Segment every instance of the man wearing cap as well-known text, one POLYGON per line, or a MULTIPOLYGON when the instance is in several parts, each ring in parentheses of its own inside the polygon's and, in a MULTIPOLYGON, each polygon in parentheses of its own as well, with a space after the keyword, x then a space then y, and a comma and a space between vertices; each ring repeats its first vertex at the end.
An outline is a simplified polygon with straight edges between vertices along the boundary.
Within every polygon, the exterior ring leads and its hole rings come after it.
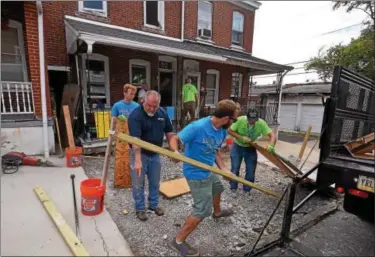
MULTIPOLYGON (((242 161, 244 159, 246 167, 246 171, 245 178, 247 181, 254 182, 255 178, 255 171, 257 163, 257 152, 255 148, 250 145, 250 142, 257 140, 261 136, 267 135, 269 138, 269 144, 267 148, 269 152, 273 153, 276 147, 274 147, 276 139, 275 135, 264 120, 259 118, 259 114, 256 108, 250 107, 247 114, 238 118, 237 122, 233 123, 227 132, 235 139, 230 153, 231 163, 231 172, 239 177, 239 172, 242 161)), ((238 183, 234 181, 230 181, 230 188, 232 192, 236 192, 238 185, 238 183)), ((251 187, 243 185, 243 190, 250 193, 251 187)))

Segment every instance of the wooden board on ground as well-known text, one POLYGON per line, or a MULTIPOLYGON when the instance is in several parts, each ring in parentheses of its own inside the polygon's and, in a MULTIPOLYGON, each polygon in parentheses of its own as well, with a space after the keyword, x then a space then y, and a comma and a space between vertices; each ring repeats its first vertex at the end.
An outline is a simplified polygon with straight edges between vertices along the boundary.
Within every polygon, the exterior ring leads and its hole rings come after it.
POLYGON ((369 159, 369 160, 374 159, 375 141, 375 132, 374 132, 359 138, 350 142, 347 142, 344 146, 349 152, 352 156, 356 158, 369 159))
POLYGON ((266 149, 259 145, 255 143, 251 143, 257 150, 259 152, 276 166, 280 169, 281 172, 290 177, 293 178, 297 175, 290 169, 280 160, 272 154, 266 149))
POLYGON ((178 178, 180 179, 175 179, 168 181, 163 182, 160 184, 160 188, 159 190, 162 194, 168 198, 172 198, 180 196, 186 194, 190 192, 190 189, 187 182, 185 178, 178 178))
POLYGON ((66 128, 69 145, 69 147, 70 147, 74 148, 75 146, 74 138, 72 128, 71 121, 71 117, 69 109, 69 106, 65 105, 64 104, 63 109, 64 117, 66 128))
MULTIPOLYGON (((115 162, 114 173, 114 186, 121 188, 130 188, 131 186, 130 160, 129 149, 129 144, 123 140, 117 139, 116 140, 115 162)), ((120 133, 129 134, 128 123, 127 125, 127 120, 121 122, 118 118, 116 121, 116 133, 120 133)))

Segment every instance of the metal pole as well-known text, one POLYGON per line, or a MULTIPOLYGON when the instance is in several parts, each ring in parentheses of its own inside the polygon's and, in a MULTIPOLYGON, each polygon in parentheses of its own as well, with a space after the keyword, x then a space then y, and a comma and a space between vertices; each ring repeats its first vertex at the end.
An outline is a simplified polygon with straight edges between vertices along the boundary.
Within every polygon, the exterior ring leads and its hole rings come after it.
POLYGON ((293 212, 293 208, 295 197, 296 189, 296 185, 297 185, 296 181, 293 181, 293 182, 289 188, 289 193, 286 205, 285 206, 285 211, 284 215, 282 228, 281 235, 282 242, 285 244, 286 242, 290 241, 290 232, 292 220, 293 212))

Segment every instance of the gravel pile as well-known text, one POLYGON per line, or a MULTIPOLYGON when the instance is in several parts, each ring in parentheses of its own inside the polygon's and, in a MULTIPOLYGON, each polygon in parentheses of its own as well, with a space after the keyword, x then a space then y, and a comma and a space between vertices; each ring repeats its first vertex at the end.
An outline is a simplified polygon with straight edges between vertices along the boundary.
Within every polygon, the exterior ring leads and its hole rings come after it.
MULTIPOLYGON (((113 189, 113 177, 114 159, 112 158, 105 203, 107 209, 123 235, 130 245, 135 255, 144 256, 170 256, 176 254, 168 248, 167 244, 176 234, 191 211, 193 201, 190 194, 168 200, 160 195, 160 205, 165 211, 165 215, 160 217, 150 213, 148 221, 144 222, 139 221, 135 215, 134 205, 130 189, 113 189), (123 214, 124 209, 128 211, 127 215, 123 214)), ((211 256, 215 255, 224 256, 235 254, 245 247, 253 244, 260 232, 262 227, 275 207, 278 200, 253 189, 249 195, 239 190, 235 195, 228 189, 223 193, 221 206, 234 208, 235 213, 231 218, 215 221, 210 218, 205 219, 194 233, 187 240, 192 246, 199 247, 201 255, 211 256)), ((290 180, 279 172, 264 165, 258 164, 256 172, 256 183, 278 192, 282 192, 290 180)), ((181 164, 175 164, 166 157, 162 157, 162 181, 182 177, 181 164)), ((324 200, 319 197, 314 197, 293 217, 294 223, 320 206, 328 204, 333 200, 324 200)), ((103 159, 84 158, 84 168, 88 177, 101 177, 103 159)), ((266 230, 265 235, 280 233, 284 208, 284 204, 282 204, 266 230)), ((305 189, 298 189, 297 201, 307 195, 309 191, 305 189)), ((145 193, 147 202, 148 189, 146 179, 146 188, 145 193)), ((222 182, 228 186, 228 181, 222 182)))

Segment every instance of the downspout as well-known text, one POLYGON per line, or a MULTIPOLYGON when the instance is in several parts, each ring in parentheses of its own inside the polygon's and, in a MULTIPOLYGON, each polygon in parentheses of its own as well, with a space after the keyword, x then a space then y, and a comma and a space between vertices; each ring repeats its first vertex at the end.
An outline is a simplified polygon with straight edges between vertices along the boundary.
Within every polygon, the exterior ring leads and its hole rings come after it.
POLYGON ((36 2, 38 18, 38 34, 39 48, 40 82, 41 90, 42 112, 43 135, 44 151, 44 157, 49 159, 49 154, 48 131, 47 108, 46 96, 45 65, 44 45, 43 16, 43 12, 41 0, 37 0, 36 2))
POLYGON ((282 74, 279 81, 280 85, 279 99, 278 104, 278 110, 277 119, 277 123, 280 124, 280 112, 281 108, 282 94, 283 83, 283 79, 285 76, 289 71, 288 69, 287 71, 282 74))
POLYGON ((185 1, 181 1, 182 5, 181 16, 181 40, 183 43, 184 39, 184 29, 185 25, 184 27, 185 19, 185 1))

